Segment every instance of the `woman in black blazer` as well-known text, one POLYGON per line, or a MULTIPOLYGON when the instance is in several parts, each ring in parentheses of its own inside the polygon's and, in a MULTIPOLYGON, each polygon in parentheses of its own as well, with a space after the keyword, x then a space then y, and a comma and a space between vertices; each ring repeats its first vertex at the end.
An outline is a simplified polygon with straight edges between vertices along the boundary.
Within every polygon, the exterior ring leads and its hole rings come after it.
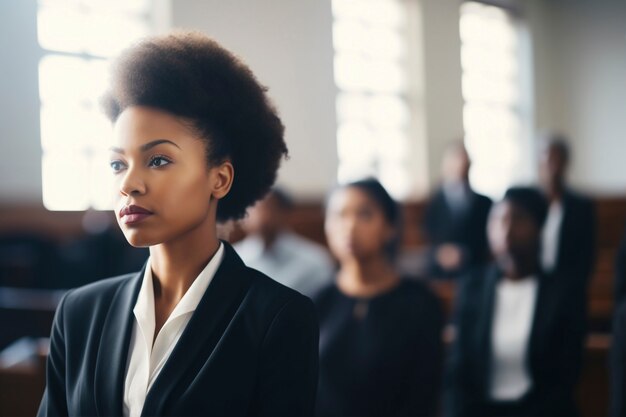
POLYGON ((249 68, 211 39, 197 33, 181 33, 147 40, 128 50, 117 60, 104 106, 114 126, 114 145, 111 149, 111 164, 116 186, 116 218, 130 245, 150 248, 150 258, 141 272, 104 280, 69 292, 59 305, 52 330, 46 387, 38 415, 107 416, 134 415, 292 416, 312 414, 317 380, 317 325, 314 307, 309 299, 246 267, 229 245, 217 239, 216 222, 243 217, 246 208, 268 191, 274 181, 281 157, 287 153, 281 121, 249 68))
POLYGON ((487 417, 492 416, 574 416, 578 414, 573 397, 580 371, 585 330, 585 310, 583 301, 560 280, 542 273, 539 266, 540 233, 547 211, 547 204, 539 192, 526 188, 513 188, 507 192, 502 202, 494 206, 489 218, 488 231, 490 246, 495 260, 494 264, 477 270, 462 279, 458 295, 454 321, 455 337, 447 368, 445 406, 447 416, 487 417))
POLYGON ((320 377, 316 412, 318 416, 434 416, 438 408, 443 356, 443 343, 442 338, 443 316, 439 300, 426 286, 419 282, 401 278, 393 267, 391 254, 398 235, 399 207, 376 180, 364 180, 348 184, 333 192, 328 202, 326 224, 326 233, 330 248, 340 264, 336 282, 323 289, 314 298, 320 320, 320 377))

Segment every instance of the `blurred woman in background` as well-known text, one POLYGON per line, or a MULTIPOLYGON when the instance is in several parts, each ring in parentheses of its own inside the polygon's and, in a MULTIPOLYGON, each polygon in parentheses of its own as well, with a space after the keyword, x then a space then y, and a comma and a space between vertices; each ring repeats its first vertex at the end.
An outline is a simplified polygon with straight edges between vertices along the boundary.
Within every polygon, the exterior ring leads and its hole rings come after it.
POLYGON ((580 371, 585 330, 585 309, 580 306, 579 297, 567 290, 566 281, 543 274, 540 265, 541 230, 547 215, 547 202, 538 191, 522 187, 509 189, 501 202, 492 209, 488 224, 488 236, 494 264, 478 270, 461 280, 454 321, 456 334, 451 354, 447 375, 446 400, 446 415, 451 417, 528 416, 574 416, 578 414, 573 397, 580 371))
POLYGON ((340 263, 335 282, 323 289, 314 299, 318 310, 320 325, 320 377, 317 401, 317 416, 428 416, 435 415, 438 403, 442 358, 442 335, 443 317, 439 301, 425 286, 417 282, 401 279, 391 263, 398 237, 399 212, 396 204, 377 180, 364 180, 343 186, 332 193, 327 206, 325 229, 330 250, 340 263))

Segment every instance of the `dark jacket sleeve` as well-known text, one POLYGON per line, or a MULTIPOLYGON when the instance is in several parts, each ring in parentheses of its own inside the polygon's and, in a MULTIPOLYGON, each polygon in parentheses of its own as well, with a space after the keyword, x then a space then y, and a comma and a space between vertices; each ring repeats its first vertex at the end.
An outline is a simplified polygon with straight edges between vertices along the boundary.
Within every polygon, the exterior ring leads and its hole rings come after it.
POLYGON ((626 417, 626 405, 625 401, 626 387, 626 303, 621 303, 615 317, 613 324, 613 336, 610 361, 610 415, 613 417, 626 417))
MULTIPOLYGON (((565 301, 561 301, 559 315, 550 330, 551 335, 545 335, 550 339, 541 347, 544 351, 533 361, 534 387, 531 392, 533 408, 532 415, 551 417, 556 416, 567 417, 579 415, 574 399, 582 368, 586 330, 586 321, 585 312, 571 296, 560 289, 565 301)), ((546 299, 543 301, 557 303, 557 300, 546 299)))
POLYGON ((596 216, 595 207, 592 201, 585 199, 581 211, 581 221, 578 227, 582 228, 580 240, 580 251, 575 261, 577 264, 576 268, 581 274, 581 284, 585 293, 592 277, 595 262, 596 250, 596 216))
POLYGON ((61 301, 57 309, 53 323, 51 334, 50 349, 47 360, 46 371, 46 386, 37 416, 39 417, 50 416, 68 416, 68 410, 66 400, 65 372, 66 366, 66 362, 64 322, 64 307, 67 293, 61 301))
POLYGON ((318 342, 319 332, 315 309, 312 302, 307 297, 299 296, 287 302, 275 317, 262 343, 260 355, 258 388, 252 414, 258 416, 313 416, 318 376, 318 342))

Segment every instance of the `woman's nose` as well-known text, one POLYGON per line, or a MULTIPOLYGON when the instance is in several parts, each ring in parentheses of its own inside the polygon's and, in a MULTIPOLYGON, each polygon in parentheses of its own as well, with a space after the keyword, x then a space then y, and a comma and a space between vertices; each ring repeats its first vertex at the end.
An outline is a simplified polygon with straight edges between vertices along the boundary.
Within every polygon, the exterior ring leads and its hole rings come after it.
POLYGON ((124 176, 120 184, 120 193, 125 196, 143 194, 146 192, 146 186, 144 181, 139 172, 135 169, 128 168, 124 174, 124 176))

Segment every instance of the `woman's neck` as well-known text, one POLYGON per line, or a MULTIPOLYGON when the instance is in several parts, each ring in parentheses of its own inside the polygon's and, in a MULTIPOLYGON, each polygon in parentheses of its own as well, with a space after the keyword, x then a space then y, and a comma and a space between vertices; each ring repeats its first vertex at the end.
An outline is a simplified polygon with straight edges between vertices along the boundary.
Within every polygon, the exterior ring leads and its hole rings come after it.
POLYGON ((364 260, 352 259, 348 261, 342 262, 338 275, 337 285, 343 293, 351 296, 360 297, 371 297, 384 292, 392 288, 398 284, 400 279, 397 273, 384 255, 364 260))
POLYGON ((190 287, 196 278, 216 253, 220 243, 217 237, 214 222, 208 222, 175 240, 150 247, 150 265, 152 269, 155 292, 155 299, 160 298, 165 301, 177 301, 181 299, 190 287))

